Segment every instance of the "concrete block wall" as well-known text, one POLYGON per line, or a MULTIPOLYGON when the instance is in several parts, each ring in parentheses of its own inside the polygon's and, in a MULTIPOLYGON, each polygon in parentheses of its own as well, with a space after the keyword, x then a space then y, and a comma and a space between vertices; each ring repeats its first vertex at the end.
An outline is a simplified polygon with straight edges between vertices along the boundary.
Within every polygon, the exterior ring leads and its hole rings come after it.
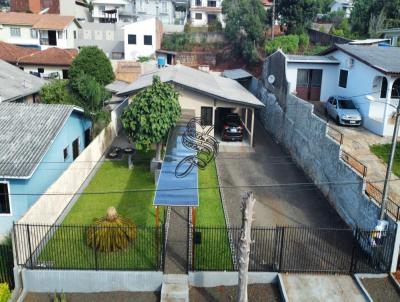
MULTIPOLYGON (((331 204, 349 226, 370 229, 374 227, 379 216, 380 209, 364 192, 364 180, 344 162, 340 158, 341 149, 339 144, 327 135, 327 123, 313 114, 313 105, 290 94, 286 98, 286 111, 277 103, 274 95, 270 94, 260 81, 252 85, 253 93, 267 106, 258 112, 259 118, 266 130, 272 134, 276 140, 284 146, 298 166, 302 168, 306 174, 317 186, 328 199, 331 204)), ((393 220, 388 218, 393 229, 396 227, 393 220)))

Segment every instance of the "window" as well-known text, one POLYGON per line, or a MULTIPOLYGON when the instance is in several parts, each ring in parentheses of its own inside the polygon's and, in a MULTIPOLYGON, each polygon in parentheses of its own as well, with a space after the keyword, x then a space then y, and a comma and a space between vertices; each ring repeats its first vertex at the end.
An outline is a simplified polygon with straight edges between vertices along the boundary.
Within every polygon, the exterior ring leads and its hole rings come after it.
POLYGON ((68 79, 69 77, 69 71, 64 69, 62 71, 62 75, 63 79, 68 79))
POLYGON ((212 124, 212 123, 213 115, 212 117, 213 112, 213 108, 211 107, 201 107, 201 124, 204 126, 211 126, 212 124))
POLYGON ((64 148, 63 151, 63 156, 65 162, 68 158, 68 146, 64 148))
POLYGON ((207 1, 207 6, 210 7, 216 7, 216 1, 207 1))
POLYGON ((59 31, 57 32, 58 36, 58 39, 63 39, 63 31, 59 31))
POLYGON ((98 10, 99 8, 100 13, 101 12, 105 11, 105 5, 99 5, 98 10))
POLYGON ((44 73, 44 68, 38 68, 38 73, 41 74, 39 73, 44 73))
POLYGON ((201 6, 202 5, 202 1, 200 0, 196 0, 195 6, 196 5, 197 6, 201 6))
POLYGON ((68 39, 68 30, 65 30, 65 38, 68 39))
POLYGON ((202 20, 202 13, 195 13, 195 19, 198 20, 202 20))
POLYGON ((162 11, 163 13, 167 13, 167 2, 166 1, 162 1, 162 11))
POLYGON ((9 214, 11 213, 10 206, 9 193, 8 184, 6 183, 0 183, 0 214, 9 214))
POLYGON ((347 88, 348 71, 349 70, 345 70, 341 69, 340 71, 339 82, 339 87, 346 88, 347 88))
POLYGON ((73 31, 74 39, 78 38, 77 37, 77 32, 75 30, 73 31))
POLYGON ((79 155, 79 138, 78 138, 74 140, 72 144, 73 154, 73 160, 75 160, 79 155))
POLYGON ((383 77, 382 80, 381 87, 380 98, 386 98, 387 94, 388 87, 388 83, 386 77, 383 77))
POLYGON ((128 34, 128 44, 133 45, 137 44, 136 43, 136 35, 130 34, 128 34))
POLYGON ((36 39, 38 38, 38 34, 37 30, 33 29, 31 29, 30 32, 31 38, 36 39))
POLYGON ((152 36, 150 35, 144 35, 144 45, 152 45, 152 36))
POLYGON ((91 140, 91 129, 89 128, 85 130, 84 134, 85 144, 85 148, 90 144, 91 140))
POLYGON ((21 35, 21 33, 20 28, 10 28, 10 35, 13 37, 20 37, 21 35))

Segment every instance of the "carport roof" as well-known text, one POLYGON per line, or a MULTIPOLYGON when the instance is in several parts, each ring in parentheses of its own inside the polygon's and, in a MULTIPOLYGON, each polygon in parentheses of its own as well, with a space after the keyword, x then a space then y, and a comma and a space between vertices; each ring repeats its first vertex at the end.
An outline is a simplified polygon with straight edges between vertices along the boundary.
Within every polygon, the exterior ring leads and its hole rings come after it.
POLYGON ((212 97, 228 102, 253 107, 264 107, 264 104, 240 84, 234 80, 215 75, 178 64, 176 65, 163 68, 151 73, 145 74, 122 90, 116 95, 123 96, 133 94, 133 93, 151 85, 152 84, 153 76, 158 75, 162 82, 170 82, 182 86, 200 93, 206 94, 212 97))

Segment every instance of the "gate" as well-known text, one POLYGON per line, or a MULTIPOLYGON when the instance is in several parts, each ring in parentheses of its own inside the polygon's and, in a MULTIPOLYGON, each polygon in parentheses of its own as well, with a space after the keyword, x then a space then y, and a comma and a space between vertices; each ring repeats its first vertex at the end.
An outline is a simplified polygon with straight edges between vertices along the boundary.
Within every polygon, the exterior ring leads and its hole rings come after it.
POLYGON ((13 261, 13 254, 12 247, 11 243, 7 243, 5 244, 1 244, 0 247, 0 283, 8 283, 10 290, 14 288, 13 261))

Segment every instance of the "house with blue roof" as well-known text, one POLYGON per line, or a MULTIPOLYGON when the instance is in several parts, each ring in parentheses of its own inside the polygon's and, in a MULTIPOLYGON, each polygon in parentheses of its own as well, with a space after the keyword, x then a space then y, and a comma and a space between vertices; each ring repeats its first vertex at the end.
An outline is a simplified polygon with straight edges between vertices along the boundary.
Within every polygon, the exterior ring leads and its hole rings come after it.
POLYGON ((68 167, 74 161, 90 142, 91 134, 91 121, 83 115, 83 110, 72 105, 52 104, 29 104, 0 102, 0 237, 6 235, 10 230, 14 221, 18 220, 38 199, 47 189, 68 167))

